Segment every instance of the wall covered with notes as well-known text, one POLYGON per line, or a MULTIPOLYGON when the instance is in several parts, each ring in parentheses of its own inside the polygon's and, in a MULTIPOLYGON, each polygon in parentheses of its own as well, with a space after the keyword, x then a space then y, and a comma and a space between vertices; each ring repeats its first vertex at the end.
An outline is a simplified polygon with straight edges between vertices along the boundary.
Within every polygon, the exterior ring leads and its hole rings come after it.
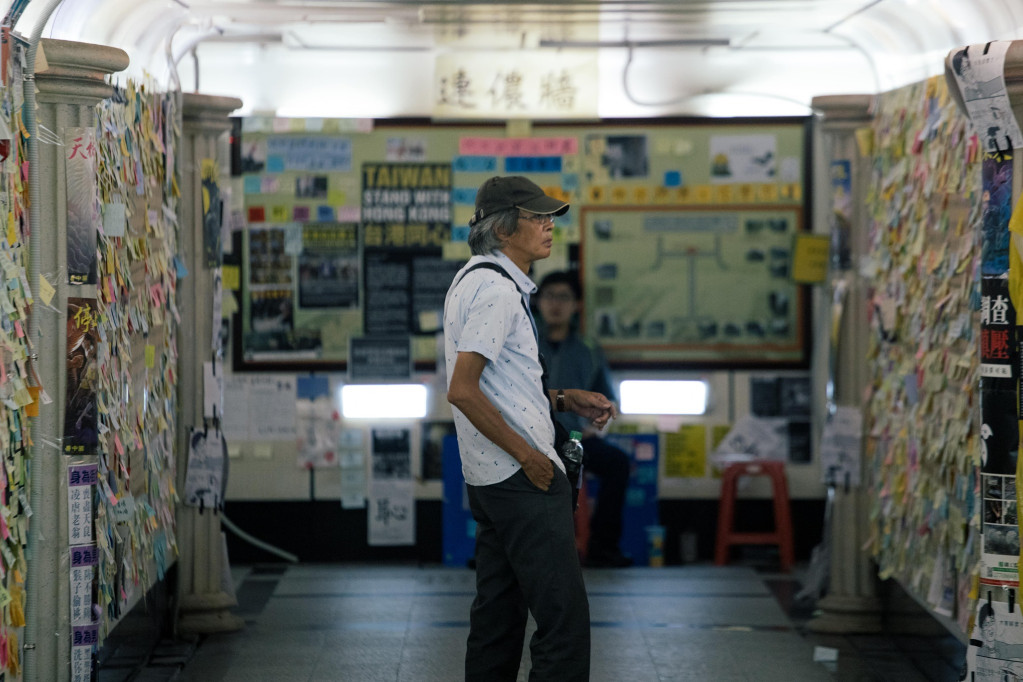
POLYGON ((868 193, 870 248, 866 275, 872 284, 870 361, 873 381, 867 407, 868 461, 873 487, 871 551, 876 558, 882 578, 894 577, 939 613, 955 619, 966 633, 973 587, 980 559, 979 436, 980 222, 982 218, 981 168, 983 153, 969 121, 958 112, 942 79, 935 78, 879 96, 870 138, 861 137, 861 149, 871 157, 872 173, 868 193))

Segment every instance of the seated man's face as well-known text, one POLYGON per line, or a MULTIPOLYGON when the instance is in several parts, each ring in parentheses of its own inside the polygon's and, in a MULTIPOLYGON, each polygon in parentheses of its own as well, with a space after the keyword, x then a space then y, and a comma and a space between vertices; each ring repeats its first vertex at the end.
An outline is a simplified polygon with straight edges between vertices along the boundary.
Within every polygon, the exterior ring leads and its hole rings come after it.
POLYGON ((570 323, 578 308, 578 302, 574 295, 572 288, 568 284, 560 283, 553 283, 544 287, 543 291, 538 298, 538 307, 545 323, 550 326, 561 325, 570 323))

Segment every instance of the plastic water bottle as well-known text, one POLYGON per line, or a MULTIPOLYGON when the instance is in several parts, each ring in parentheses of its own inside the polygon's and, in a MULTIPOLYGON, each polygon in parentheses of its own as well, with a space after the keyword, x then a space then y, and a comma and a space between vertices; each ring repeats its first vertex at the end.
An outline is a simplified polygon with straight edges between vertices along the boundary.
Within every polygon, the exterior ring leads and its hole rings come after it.
POLYGON ((568 479, 574 486, 577 489, 581 487, 583 463, 583 447, 581 443, 582 434, 578 431, 570 431, 570 438, 563 446, 562 453, 564 457, 566 466, 566 472, 568 479))

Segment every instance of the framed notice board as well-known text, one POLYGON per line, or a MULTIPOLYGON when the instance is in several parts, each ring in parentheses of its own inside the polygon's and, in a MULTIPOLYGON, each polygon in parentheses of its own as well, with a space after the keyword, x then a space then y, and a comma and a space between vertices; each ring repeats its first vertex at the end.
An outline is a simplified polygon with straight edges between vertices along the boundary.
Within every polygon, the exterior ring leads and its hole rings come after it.
POLYGON ((807 118, 765 119, 607 121, 590 124, 535 124, 524 134, 511 134, 503 124, 438 124, 421 121, 378 121, 246 118, 236 144, 243 194, 241 321, 234 356, 236 369, 344 369, 352 338, 408 336, 416 365, 431 365, 436 355, 444 296, 453 276, 470 255, 465 241, 477 187, 493 175, 524 175, 573 206, 555 227, 556 266, 578 265, 585 292, 580 325, 603 345, 613 366, 804 366, 808 360, 808 306, 804 288, 791 280, 794 237, 809 228, 809 122, 807 118))

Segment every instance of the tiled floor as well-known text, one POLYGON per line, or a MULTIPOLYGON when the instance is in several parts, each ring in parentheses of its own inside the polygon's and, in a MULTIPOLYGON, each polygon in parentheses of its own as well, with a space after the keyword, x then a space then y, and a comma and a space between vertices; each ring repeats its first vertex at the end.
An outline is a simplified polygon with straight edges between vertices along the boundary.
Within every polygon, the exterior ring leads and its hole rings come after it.
MULTIPOLYGON (((785 682, 841 681, 946 682, 957 680, 965 648, 950 636, 812 636, 803 630, 812 610, 794 603, 792 596, 799 590, 798 575, 765 574, 746 566, 696 566, 585 571, 592 615, 592 682, 640 682, 670 680, 785 682), (813 661, 819 646, 838 649, 838 662, 813 661)), ((167 678, 151 667, 131 680, 321 682, 455 682, 460 679, 475 575, 470 569, 413 566, 297 565, 235 569, 239 607, 235 612, 247 622, 244 631, 209 636, 200 642, 183 668, 179 664, 167 678)), ((524 653, 519 680, 528 679, 528 648, 524 653)))

